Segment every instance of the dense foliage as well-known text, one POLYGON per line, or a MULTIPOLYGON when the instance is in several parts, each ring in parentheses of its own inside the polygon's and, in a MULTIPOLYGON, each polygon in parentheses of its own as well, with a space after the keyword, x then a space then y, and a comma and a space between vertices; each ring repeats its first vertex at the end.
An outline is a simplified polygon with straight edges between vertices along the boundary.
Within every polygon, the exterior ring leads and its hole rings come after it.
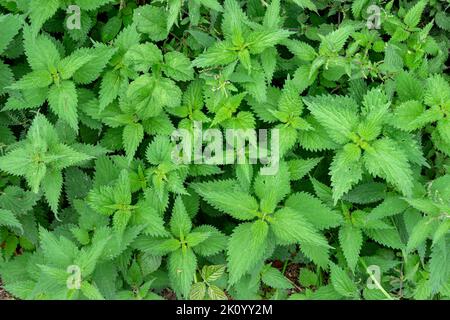
POLYGON ((450 1, 318 0, 0 0, 0 277, 5 289, 17 299, 236 299, 449 299, 450 293, 450 80, 447 61, 450 44, 450 1), (176 142, 170 136, 177 129, 193 130, 197 122, 205 129, 279 129, 281 162, 275 175, 262 175, 260 163, 212 165, 203 163, 175 164, 171 156, 176 142))

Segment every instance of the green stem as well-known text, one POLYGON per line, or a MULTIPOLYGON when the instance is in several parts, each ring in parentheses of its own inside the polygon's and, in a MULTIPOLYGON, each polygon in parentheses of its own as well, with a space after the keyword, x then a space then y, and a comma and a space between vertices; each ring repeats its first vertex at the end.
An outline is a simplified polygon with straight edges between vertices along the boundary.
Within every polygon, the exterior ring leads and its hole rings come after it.
POLYGON ((287 259, 284 264, 283 267, 282 272, 283 276, 287 268, 289 261, 289 259, 287 259))
POLYGON ((382 286, 374 276, 373 274, 368 272, 367 270, 368 268, 365 262, 361 259, 360 260, 361 263, 365 269, 367 273, 375 284, 376 286, 383 294, 388 300, 395 300, 395 298, 390 295, 382 286))

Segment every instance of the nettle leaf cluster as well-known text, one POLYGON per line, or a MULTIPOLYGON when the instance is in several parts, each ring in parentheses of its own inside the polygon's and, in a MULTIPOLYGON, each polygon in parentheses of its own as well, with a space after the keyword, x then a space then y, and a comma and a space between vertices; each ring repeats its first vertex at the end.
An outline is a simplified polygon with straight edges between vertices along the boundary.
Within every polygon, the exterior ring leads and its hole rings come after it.
POLYGON ((449 299, 450 295, 450 81, 448 74, 450 15, 447 1, 310 0, 194 0, 190 1, 84 0, 0 0, 0 283, 9 294, 18 299, 278 299, 449 299), (199 128, 204 130, 253 129, 279 130, 278 171, 264 176, 259 163, 220 164, 178 163, 173 158, 176 142, 171 135, 179 128, 194 134, 199 128))

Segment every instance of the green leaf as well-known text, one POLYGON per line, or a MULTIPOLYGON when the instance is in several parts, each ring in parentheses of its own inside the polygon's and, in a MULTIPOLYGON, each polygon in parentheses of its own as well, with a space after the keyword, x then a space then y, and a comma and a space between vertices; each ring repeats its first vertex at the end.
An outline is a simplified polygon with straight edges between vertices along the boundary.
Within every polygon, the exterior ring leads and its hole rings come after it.
POLYGON ((135 209, 133 214, 135 215, 137 222, 147 226, 144 230, 145 235, 158 236, 168 236, 169 234, 164 227, 165 223, 162 217, 158 213, 150 199, 146 199, 138 202, 135 209))
POLYGON ((63 179, 61 171, 57 170, 48 170, 42 182, 42 186, 44 193, 45 197, 49 204, 51 209, 55 214, 58 212, 58 208, 59 200, 62 190, 63 179))
POLYGON ((377 202, 385 198, 386 192, 386 186, 384 183, 374 182, 365 182, 367 183, 362 183, 353 188, 347 195, 342 198, 345 200, 354 203, 361 204, 365 204, 377 202))
POLYGON ((296 40, 286 40, 286 41, 282 43, 287 47, 290 52, 296 56, 301 60, 306 61, 313 61, 317 56, 317 54, 314 48, 308 44, 307 43, 296 40))
POLYGON ((360 15, 364 6, 367 4, 368 0, 354 0, 352 4, 352 12, 355 18, 361 17, 360 16, 360 15))
POLYGON ((0 54, 4 52, 13 39, 18 33, 21 28, 23 23, 23 19, 21 16, 8 14, 9 15, 0 15, 0 23, 3 27, 0 36, 0 54))
POLYGON ((313 11, 317 12, 317 8, 313 1, 311 0, 293 0, 293 2, 297 4, 299 6, 303 8, 306 8, 312 11, 313 11))
POLYGON ((420 245, 429 237, 431 233, 435 228, 436 225, 434 224, 432 219, 426 217, 422 219, 421 219, 413 228, 407 243, 406 250, 407 252, 411 252, 412 250, 417 248, 420 245))
POLYGON ((4 226, 19 229, 23 234, 23 229, 22 225, 18 219, 16 217, 10 210, 0 209, 0 226, 4 226))
POLYGON ((326 129, 330 137, 337 143, 342 144, 350 141, 351 134, 356 128, 359 122, 359 117, 357 112, 358 107, 354 100, 348 97, 325 95, 321 96, 304 98, 303 100, 319 123, 326 129))
POLYGON ((423 84, 417 79, 415 77, 411 72, 402 71, 397 75, 395 79, 396 89, 398 95, 401 101, 405 101, 412 100, 421 101, 423 96, 423 84))
POLYGON ((60 54, 58 50, 55 45, 54 41, 50 38, 46 36, 42 35, 35 36, 31 33, 30 29, 25 27, 24 30, 24 47, 27 60, 29 64, 34 71, 41 70, 46 70, 50 71, 56 68, 56 66, 61 59, 60 54))
POLYGON ((204 0, 200 2, 202 3, 201 4, 213 10, 221 12, 223 11, 223 9, 220 3, 216 0, 204 0))
POLYGON ((421 0, 415 4, 406 14, 404 18, 404 21, 406 25, 410 28, 412 28, 416 27, 419 23, 423 12, 428 2, 427 0, 421 0))
POLYGON ((330 275, 331 283, 333 287, 337 292, 343 296, 351 298, 358 299, 360 295, 359 291, 355 283, 351 279, 345 271, 334 263, 330 263, 330 275))
POLYGON ((386 179, 390 183, 394 185, 406 196, 411 196, 413 184, 412 172, 407 158, 404 154, 398 147, 394 141, 388 138, 384 138, 374 142, 371 146, 364 154, 363 158, 365 166, 372 175, 386 179))
POLYGON ((186 248, 184 249, 179 249, 173 252, 169 256, 169 262, 168 260, 169 268, 169 278, 176 293, 180 295, 180 299, 182 297, 187 298, 191 290, 191 286, 194 279, 195 271, 196 273, 197 261, 196 256, 190 248, 186 248))
POLYGON ((5 172, 9 173, 13 175, 25 175, 27 172, 27 168, 31 162, 29 158, 29 155, 27 151, 23 149, 18 149, 10 152, 7 155, 0 157, 0 169, 5 172))
POLYGON ((167 31, 170 31, 173 25, 178 23, 177 22, 178 18, 180 15, 180 11, 183 3, 179 1, 175 0, 168 0, 168 7, 167 26, 167 31))
POLYGON ((283 40, 289 37, 293 33, 287 30, 283 30, 271 30, 257 31, 249 34, 247 39, 247 43, 249 50, 251 54, 259 54, 263 52, 267 48, 272 47, 279 43, 283 40))
POLYGON ((319 54, 326 55, 332 53, 336 53, 340 51, 344 46, 353 31, 353 27, 350 25, 346 25, 340 27, 336 30, 327 34, 326 36, 319 35, 321 42, 319 49, 319 54))
POLYGON ((405 246, 400 237, 399 232, 395 229, 364 229, 364 233, 372 239, 380 244, 381 244, 388 247, 396 249, 404 249, 405 246))
POLYGON ((302 130, 298 132, 298 139, 301 146, 305 149, 311 151, 320 151, 330 149, 335 149, 339 146, 329 137, 327 129, 320 125, 316 119, 309 114, 306 118, 307 122, 312 126, 312 130, 302 130))
POLYGON ((76 84, 89 84, 96 80, 100 75, 109 62, 112 57, 117 50, 118 49, 102 44, 96 44, 96 46, 91 48, 82 48, 77 51, 80 56, 86 57, 90 56, 91 58, 88 63, 83 64, 82 66, 78 67, 72 78, 76 84))
POLYGON ((291 180, 300 180, 314 168, 317 166, 322 159, 321 157, 317 157, 319 158, 299 159, 291 160, 287 162, 289 169, 291 180))
POLYGON ((280 24, 280 0, 274 0, 269 3, 271 4, 267 6, 267 8, 264 17, 263 25, 267 28, 270 29, 278 28, 280 24))
POLYGON ((449 221, 448 219, 439 225, 434 233, 433 238, 433 245, 435 245, 443 238, 447 235, 450 229, 450 219, 449 221))
POLYGON ((316 286, 318 282, 318 278, 317 274, 306 268, 302 268, 299 273, 299 277, 298 280, 301 285, 305 287, 316 286))
POLYGON ((114 213, 113 218, 113 230, 117 232, 119 234, 123 234, 130 220, 131 216, 131 212, 128 210, 118 210, 114 213))
POLYGON ((227 255, 228 269, 230 274, 229 283, 230 285, 234 284, 241 279, 242 276, 250 271, 263 257, 266 249, 269 227, 266 222, 259 220, 252 223, 243 223, 235 228, 228 243, 227 255))
POLYGON ((278 173, 274 175, 258 175, 255 181, 254 185, 255 193, 261 200, 260 204, 261 210, 265 213, 273 213, 278 203, 286 197, 290 192, 290 181, 289 172, 286 164, 282 163, 279 168, 278 173))
POLYGON ((269 265, 263 272, 262 275, 261 280, 267 285, 273 288, 278 289, 289 289, 293 288, 293 286, 287 278, 277 269, 269 265))
POLYGON ((186 238, 186 243, 191 247, 195 247, 208 239, 210 235, 209 232, 192 232, 188 234, 186 238))
POLYGON ((192 285, 190 294, 189 295, 189 299, 192 300, 203 300, 206 294, 206 284, 203 282, 197 282, 192 285))
POLYGON ((122 140, 123 138, 123 143, 127 157, 130 162, 133 158, 138 148, 144 137, 144 130, 142 125, 138 123, 130 124, 124 127, 123 135, 122 140))
POLYGON ((115 1, 113 0, 75 0, 75 3, 80 6, 83 10, 85 10, 89 11, 94 10, 109 3, 115 1))
POLYGON ((179 195, 175 200, 175 201, 170 222, 170 228, 173 235, 177 237, 186 237, 190 232, 192 228, 192 224, 189 216, 187 213, 181 197, 179 195))
POLYGON ((321 202, 320 200, 309 194, 304 192, 293 194, 287 199, 285 205, 291 209, 297 212, 303 216, 318 229, 321 230, 330 228, 338 226, 342 223, 342 215, 337 212, 332 210, 321 202))
POLYGON ((134 10, 134 14, 133 19, 136 24, 138 31, 148 34, 150 38, 154 41, 158 41, 163 40, 167 37, 168 33, 167 22, 167 13, 163 8, 150 5, 144 5, 146 6, 141 6, 134 10))
POLYGON ((119 94, 121 87, 123 83, 123 79, 119 73, 114 71, 110 71, 104 74, 102 79, 99 97, 99 101, 100 103, 99 108, 101 112, 111 103, 116 99, 119 94))
POLYGON ((450 17, 444 12, 437 12, 435 19, 437 26, 441 27, 440 28, 445 30, 448 31, 450 30, 450 17))
POLYGON ((210 285, 208 288, 208 296, 209 296, 211 300, 229 300, 227 296, 222 289, 214 285, 210 285))
POLYGON ((192 64, 196 67, 200 67, 205 68, 205 67, 225 65, 229 64, 237 60, 238 56, 236 51, 230 49, 231 45, 228 43, 221 42, 217 42, 211 46, 205 53, 201 54, 193 60, 192 64))
POLYGON ((328 247, 328 244, 326 240, 302 214, 302 213, 294 210, 288 207, 286 207, 277 211, 273 216, 269 218, 271 228, 278 240, 284 244, 292 244, 297 243, 304 244, 308 244, 321 247, 328 247))
POLYGON ((374 88, 366 93, 363 99, 363 103, 362 114, 365 118, 358 128, 358 133, 362 139, 368 141, 372 141, 377 138, 380 134, 384 125, 386 116, 389 110, 390 104, 389 100, 384 91, 378 88, 374 88))
POLYGON ((37 88, 44 88, 48 86, 53 83, 53 79, 50 73, 46 70, 37 70, 39 71, 34 71, 28 74, 27 74, 18 81, 14 83, 9 87, 12 89, 19 90, 23 90, 37 88))
POLYGON ((47 167, 42 163, 34 163, 28 165, 27 172, 25 173, 25 177, 31 189, 34 193, 38 193, 41 184, 43 179, 44 179, 47 172, 47 167))
POLYGON ((442 239, 439 243, 432 248, 430 263, 429 262, 430 273, 429 284, 433 293, 438 292, 445 284, 448 280, 450 276, 450 270, 449 266, 450 258, 448 247, 448 241, 442 239))
POLYGON ((193 80, 194 74, 193 68, 192 68, 190 60, 183 54, 179 52, 169 52, 164 55, 164 60, 165 62, 162 67, 163 72, 169 77, 170 77, 177 81, 184 81, 193 80))
POLYGON ((309 259, 315 264, 320 267, 324 269, 326 269, 328 266, 330 259, 329 247, 320 246, 314 245, 307 243, 303 243, 300 247, 300 249, 303 255, 309 259))
POLYGON ((41 227, 39 229, 39 234, 40 244, 44 255, 49 262, 53 265, 65 268, 73 263, 73 259, 76 255, 78 250, 76 246, 71 242, 67 239, 63 237, 58 238, 52 233, 41 227))
POLYGON ((262 52, 260 57, 261 59, 261 64, 265 74, 265 76, 268 82, 272 81, 273 75, 277 66, 277 56, 278 54, 276 49, 274 48, 268 48, 262 52))
POLYGON ((152 164, 157 165, 164 162, 171 160, 170 155, 172 148, 170 140, 166 136, 158 135, 154 139, 148 147, 146 151, 146 157, 148 161, 152 164))
POLYGON ((48 100, 51 110, 63 120, 67 122, 75 131, 78 131, 78 114, 77 109, 78 99, 75 84, 71 81, 63 80, 59 85, 55 84, 50 88, 48 96, 48 100))
POLYGON ((211 265, 209 266, 204 266, 201 272, 202 277, 204 281, 211 282, 215 281, 222 277, 224 273, 226 268, 225 265, 211 265))
POLYGON ((76 151, 73 148, 63 144, 58 144, 53 147, 51 156, 55 156, 55 160, 52 162, 52 166, 56 169, 64 169, 68 167, 82 163, 84 161, 92 159, 92 157, 84 153, 76 151))
POLYGON ((353 226, 349 224, 344 224, 339 230, 339 242, 344 254, 346 260, 351 271, 354 272, 359 258, 359 256, 363 241, 362 233, 360 229, 353 226))
POLYGON ((436 127, 440 135, 444 141, 450 141, 450 122, 448 118, 444 118, 438 122, 436 127))
POLYGON ((363 171, 363 167, 360 160, 361 156, 361 150, 356 144, 349 143, 336 153, 330 166, 331 182, 333 189, 333 199, 335 203, 356 184, 362 179, 363 171))
POLYGON ((163 61, 163 57, 161 51, 155 44, 151 43, 146 43, 142 44, 138 44, 130 48, 126 53, 124 57, 125 63, 132 67, 135 71, 146 72, 155 64, 161 63, 163 61))
POLYGON ((30 2, 30 12, 31 28, 34 34, 37 34, 39 30, 48 19, 52 17, 60 6, 60 0, 43 0, 41 1, 34 1, 30 2))
POLYGON ((226 236, 214 227, 207 225, 203 225, 193 229, 192 232, 206 234, 207 232, 208 236, 207 241, 204 241, 197 244, 193 249, 195 253, 206 257, 214 255, 226 249, 228 242, 228 237, 226 236))
POLYGON ((147 236, 139 236, 133 243, 133 247, 142 251, 146 252, 150 252, 155 255, 159 255, 162 256, 172 252, 181 250, 180 247, 181 245, 179 240, 173 238, 167 239, 151 238, 147 236))
POLYGON ((84 276, 86 277, 90 275, 94 272, 104 250, 111 237, 106 234, 108 233, 96 232, 94 236, 92 245, 88 247, 81 250, 80 254, 75 261, 75 265, 79 266, 84 276))
POLYGON ((92 54, 87 54, 86 50, 81 50, 76 51, 69 56, 59 61, 57 69, 63 80, 70 79, 80 68, 89 63, 96 57, 92 54))
POLYGON ((167 107, 171 108, 179 106, 182 94, 180 88, 171 80, 167 78, 158 78, 145 74, 138 78, 129 85, 126 94, 126 96, 130 103, 135 105, 136 110, 142 118, 146 118, 159 115, 163 107, 167 107))
MULTIPOLYGON (((0 96, 3 96, 6 92, 8 87, 12 85, 14 80, 14 76, 9 66, 1 61, 0 62, 0 96)), ((8 107, 9 106, 5 106, 2 110, 7 111, 8 107)), ((2 138, 2 140, 4 139, 6 138, 2 138)))
POLYGON ((426 109, 419 101, 411 100, 405 102, 398 106, 395 110, 395 118, 393 119, 393 123, 396 127, 406 131, 410 131, 418 129, 422 127, 428 123, 421 121, 421 117, 426 109))
POLYGON ((96 286, 85 281, 83 281, 81 285, 81 292, 90 300, 105 300, 105 299, 96 286))
POLYGON ((403 212, 408 206, 407 202, 403 200, 397 196, 387 196, 383 202, 373 209, 371 211, 367 216, 367 220, 374 220, 381 219, 399 214, 403 212))
POLYGON ((233 217, 240 220, 250 220, 256 217, 259 206, 255 198, 248 194, 231 188, 223 189, 223 186, 221 182, 207 182, 203 183, 196 183, 191 185, 195 191, 211 205, 221 211, 229 214, 233 217))

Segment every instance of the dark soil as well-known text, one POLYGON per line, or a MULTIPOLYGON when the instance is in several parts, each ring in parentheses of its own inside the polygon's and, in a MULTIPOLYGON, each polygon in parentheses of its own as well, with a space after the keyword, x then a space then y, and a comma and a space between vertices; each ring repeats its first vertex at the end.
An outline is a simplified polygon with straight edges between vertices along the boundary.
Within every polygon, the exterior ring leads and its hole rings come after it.
POLYGON ((294 264, 289 264, 287 267, 284 275, 291 281, 297 285, 299 285, 298 281, 300 268, 300 264, 292 263, 294 264))
POLYGON ((302 292, 305 289, 301 287, 301 286, 299 282, 298 283, 300 268, 300 264, 294 263, 288 265, 285 272, 285 277, 289 279, 294 285, 294 288, 290 290, 290 294, 302 292))
POLYGON ((163 289, 161 293, 161 294, 165 300, 177 300, 175 293, 173 291, 169 289, 163 289))
POLYGON ((14 298, 10 295, 3 289, 1 279, 0 282, 0 300, 14 300, 14 298))
MULTIPOLYGON (((292 293, 300 292, 303 290, 300 285, 298 281, 300 269, 300 264, 296 263, 289 263, 286 268, 284 275, 287 279, 289 279, 294 286, 295 287, 289 291, 292 293)), ((281 260, 275 260, 271 262, 273 267, 278 269, 282 272, 284 264, 281 260)))

